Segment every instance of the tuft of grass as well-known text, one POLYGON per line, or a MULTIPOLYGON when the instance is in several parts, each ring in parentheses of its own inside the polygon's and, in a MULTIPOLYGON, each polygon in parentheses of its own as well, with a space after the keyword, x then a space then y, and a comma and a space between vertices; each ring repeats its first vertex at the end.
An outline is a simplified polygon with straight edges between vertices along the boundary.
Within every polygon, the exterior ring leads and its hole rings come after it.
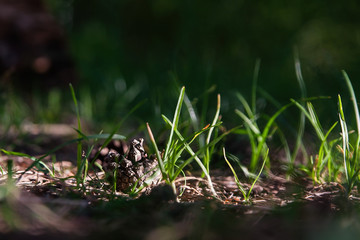
POLYGON ((341 129, 342 147, 340 147, 341 151, 343 155, 343 169, 344 167, 346 185, 347 193, 349 194, 355 185, 359 180, 358 174, 360 170, 359 165, 359 158, 360 132, 360 120, 358 107, 356 98, 354 90, 350 80, 346 72, 342 71, 345 80, 350 93, 351 99, 353 105, 356 122, 357 130, 356 134, 357 134, 355 145, 351 144, 349 138, 350 132, 348 129, 346 121, 341 98, 340 93, 338 96, 338 100, 339 118, 341 129))
POLYGON ((320 141, 320 145, 318 153, 313 164, 313 174, 312 174, 314 182, 320 183, 324 181, 323 174, 323 172, 327 170, 327 181, 330 182, 336 180, 336 174, 337 170, 335 169, 336 165, 334 164, 335 160, 333 150, 337 140, 331 142, 328 138, 330 134, 336 126, 338 122, 336 122, 330 127, 328 131, 324 131, 319 119, 313 106, 311 102, 307 101, 306 108, 297 101, 290 99, 300 110, 300 111, 304 113, 306 117, 313 127, 316 133, 316 134, 320 141), (328 166, 325 168, 326 164, 328 166))
MULTIPOLYGON (((211 159, 215 149, 215 145, 211 145, 213 146, 209 147, 211 141, 212 135, 213 132, 220 122, 220 115, 221 101, 221 97, 219 93, 217 96, 217 103, 216 112, 213 120, 209 128, 206 139, 205 146, 209 146, 205 148, 205 154, 203 158, 203 162, 206 168, 207 172, 210 172, 210 165, 211 159)), ((215 134, 215 138, 217 135, 218 134, 215 134)))
POLYGON ((250 166, 250 171, 253 172, 258 165, 259 159, 261 157, 265 158, 266 153, 269 149, 266 142, 271 133, 277 129, 271 130, 274 124, 277 117, 289 107, 293 104, 290 103, 282 107, 269 118, 266 123, 265 127, 261 130, 257 122, 257 118, 255 113, 253 113, 247 102, 242 95, 238 94, 238 98, 242 103, 247 114, 247 115, 241 111, 236 108, 235 113, 244 121, 244 125, 246 130, 246 134, 249 138, 251 146, 252 152, 250 166))
MULTIPOLYGON (((77 171, 76 178, 78 186, 80 182, 81 181, 81 176, 85 165, 87 165, 86 160, 83 156, 82 151, 83 151, 82 142, 83 141, 78 141, 77 144, 77 171)), ((80 116, 80 112, 76 97, 74 88, 73 88, 71 82, 69 85, 71 92, 72 98, 74 103, 77 120, 78 127, 77 130, 78 134, 78 138, 79 138, 86 135, 84 135, 82 133, 81 122, 80 116)), ((86 170, 84 173, 85 176, 84 179, 86 178, 86 170)))
POLYGON ((269 149, 267 149, 267 151, 261 167, 258 174, 254 179, 251 186, 249 190, 247 191, 243 188, 236 172, 227 158, 225 148, 223 148, 223 155, 225 160, 232 172, 234 176, 234 179, 238 187, 238 188, 242 194, 245 202, 248 203, 250 202, 250 196, 253 188, 255 184, 258 180, 264 168, 268 157, 269 149))
MULTIPOLYGON (((259 126, 258 121, 260 117, 259 113, 257 112, 256 103, 257 84, 259 75, 261 60, 257 59, 254 70, 252 85, 251 106, 249 105, 248 101, 244 98, 242 94, 238 93, 236 95, 238 99, 241 103, 245 111, 240 111, 239 109, 235 109, 235 112, 244 122, 245 131, 237 131, 241 134, 245 134, 249 139, 251 147, 252 152, 250 164, 250 172, 253 172, 258 166, 259 160, 261 156, 264 160, 268 153, 269 148, 266 142, 267 140, 278 128, 276 125, 275 121, 279 115, 292 105, 292 102, 282 107, 270 117, 266 117, 266 123, 264 128, 262 130, 259 126)), ((280 138, 283 142, 285 147, 287 146, 287 143, 282 135, 281 131, 278 131, 280 138)), ((270 161, 266 162, 270 168, 270 161)))
MULTIPOLYGON (((162 115, 163 119, 167 125, 169 125, 171 129, 167 141, 166 147, 163 153, 161 154, 158 148, 156 141, 149 124, 147 122, 147 128, 149 136, 155 151, 156 156, 158 160, 160 169, 162 176, 166 183, 172 186, 174 192, 176 195, 175 180, 182 172, 184 168, 194 160, 195 160, 205 175, 211 192, 215 197, 217 196, 211 180, 209 172, 198 156, 202 152, 213 145, 208 145, 201 149, 197 152, 193 151, 190 145, 199 135, 215 126, 207 126, 200 130, 194 133, 191 137, 187 138, 183 137, 178 128, 182 104, 184 100, 185 92, 185 87, 182 87, 175 110, 174 116, 172 121, 167 118, 166 116, 162 115), (191 156, 186 160, 182 159, 184 150, 191 156)), ((214 145, 219 139, 215 140, 212 141, 214 145)))
POLYGON ((342 72, 347 85, 350 93, 352 104, 353 104, 354 112, 356 120, 356 125, 357 135, 356 142, 354 146, 354 164, 351 170, 351 175, 354 175, 355 172, 358 171, 359 167, 359 160, 360 156, 359 156, 360 136, 360 116, 357 101, 355 93, 351 82, 346 72, 343 70, 342 72))
POLYGON ((309 173, 313 179, 314 183, 339 181, 342 183, 338 178, 339 174, 343 172, 347 193, 349 194, 358 181, 359 177, 358 174, 360 170, 359 165, 360 125, 360 118, 355 93, 350 80, 345 71, 342 71, 344 78, 350 94, 354 110, 356 121, 357 131, 356 142, 352 144, 349 136, 352 131, 348 129, 348 125, 345 116, 341 97, 338 93, 338 115, 339 121, 335 122, 327 131, 324 131, 314 107, 310 101, 307 101, 306 108, 301 104, 299 102, 292 99, 291 100, 300 110, 311 124, 315 131, 317 136, 320 141, 320 146, 316 156, 310 158, 311 170, 304 170, 309 173), (330 135, 338 124, 340 123, 341 132, 340 133, 340 138, 330 139, 330 135), (341 161, 339 161, 338 150, 342 153, 341 161))

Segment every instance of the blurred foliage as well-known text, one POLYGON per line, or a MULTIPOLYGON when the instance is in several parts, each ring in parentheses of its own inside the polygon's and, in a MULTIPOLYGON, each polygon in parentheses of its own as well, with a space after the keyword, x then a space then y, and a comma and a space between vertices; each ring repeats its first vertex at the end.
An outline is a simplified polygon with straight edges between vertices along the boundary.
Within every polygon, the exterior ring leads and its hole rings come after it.
MULTIPOLYGON (((259 84, 280 102, 285 102, 291 97, 295 98, 300 96, 300 91, 297 86, 294 65, 294 48, 298 49, 305 81, 310 95, 334 95, 346 89, 340 70, 346 69, 354 83, 356 90, 360 86, 355 80, 360 77, 360 33, 359 2, 355 0, 344 1, 303 1, 229 0, 225 1, 205 0, 192 1, 186 0, 109 0, 105 1, 89 0, 46 0, 54 14, 66 30, 81 79, 81 89, 98 101, 106 97, 114 103, 104 107, 107 112, 113 110, 113 116, 119 115, 122 110, 113 107, 117 106, 124 107, 145 98, 150 98, 147 107, 142 110, 143 114, 165 112, 170 99, 175 99, 178 93, 172 90, 173 82, 171 75, 175 76, 181 84, 187 86, 187 92, 190 97, 198 96, 214 83, 225 98, 223 109, 233 111, 235 102, 229 100, 228 94, 236 90, 246 94, 250 92, 252 75, 256 59, 260 58, 262 62, 260 71, 259 84), (136 91, 126 100, 123 95, 136 84, 136 91)), ((100 111, 93 106, 95 112, 100 111)))

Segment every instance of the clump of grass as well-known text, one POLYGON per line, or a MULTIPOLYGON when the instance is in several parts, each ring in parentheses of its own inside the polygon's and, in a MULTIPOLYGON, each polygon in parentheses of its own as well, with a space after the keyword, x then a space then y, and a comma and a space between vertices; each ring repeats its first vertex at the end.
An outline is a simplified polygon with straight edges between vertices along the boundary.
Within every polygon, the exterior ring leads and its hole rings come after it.
POLYGON ((297 101, 291 99, 292 102, 304 113, 306 117, 313 127, 321 143, 315 161, 311 160, 312 169, 311 170, 311 175, 315 183, 320 183, 324 181, 323 175, 324 171, 327 171, 327 175, 328 177, 327 181, 330 182, 336 179, 336 173, 338 172, 335 168, 334 160, 335 155, 333 153, 335 145, 336 147, 337 140, 329 140, 328 138, 331 132, 333 131, 337 124, 337 121, 330 127, 328 131, 324 131, 319 119, 313 106, 311 102, 306 103, 307 109, 303 106, 297 101))
MULTIPOLYGON (((199 131, 195 132, 191 137, 187 138, 183 137, 178 128, 182 104, 185 96, 185 87, 182 87, 180 93, 174 115, 173 120, 169 120, 166 116, 162 115, 165 123, 171 127, 165 150, 161 155, 151 129, 147 122, 147 128, 150 139, 154 148, 157 159, 159 163, 159 167, 165 182, 172 186, 174 193, 176 193, 175 180, 183 171, 184 168, 194 160, 195 160, 206 177, 210 190, 214 196, 218 196, 213 186, 208 169, 200 159, 199 154, 205 150, 206 154, 210 153, 210 147, 214 145, 221 137, 214 140, 208 144, 197 152, 192 149, 190 145, 197 137, 205 131, 210 130, 217 125, 208 125, 199 131), (185 160, 181 159, 185 150, 191 156, 185 160)), ((218 113, 213 122, 217 122, 218 113)), ((211 131, 208 135, 208 139, 210 139, 211 131)), ((218 104, 218 109, 220 108, 220 104, 218 104)))
POLYGON ((355 144, 351 144, 349 138, 350 132, 348 129, 344 114, 342 102, 340 94, 338 96, 339 118, 341 128, 342 148, 340 148, 343 155, 343 166, 345 174, 346 187, 348 195, 355 185, 359 180, 359 176, 358 174, 360 170, 359 165, 359 156, 360 134, 360 116, 359 112, 355 93, 353 87, 349 78, 346 72, 342 71, 345 80, 350 93, 351 99, 353 105, 356 122, 357 129, 356 134, 357 134, 355 144))
MULTIPOLYGON (((76 176, 77 184, 79 185, 82 180, 83 183, 86 178, 88 167, 88 162, 82 152, 83 151, 82 142, 83 141, 78 141, 77 144, 77 172, 76 176), (84 176, 83 177, 80 175, 84 174, 84 176)), ((73 90, 72 84, 68 85, 70 86, 71 93, 75 108, 77 120, 78 127, 77 129, 79 139, 83 135, 82 132, 80 114, 79 106, 78 105, 77 100, 74 89, 73 90)), ((91 151, 88 151, 89 155, 91 151)))
MULTIPOLYGON (((215 91, 216 87, 215 85, 208 87, 208 80, 205 84, 206 90, 192 102, 186 93, 184 95, 184 104, 188 112, 189 120, 187 126, 191 131, 196 132, 201 131, 203 126, 207 125, 206 118, 209 109, 208 105, 209 101, 209 96, 215 91), (201 99, 202 101, 202 106, 200 114, 196 107, 196 103, 201 99)), ((210 163, 213 156, 216 151, 215 144, 210 147, 206 147, 211 143, 211 139, 216 139, 218 136, 218 125, 220 125, 221 118, 220 114, 221 104, 221 98, 220 94, 217 94, 217 102, 215 114, 211 124, 208 131, 206 135, 202 134, 197 137, 197 140, 199 147, 205 149, 204 153, 201 155, 203 163, 209 173, 210 169, 210 163)), ((176 75, 172 74, 176 87, 180 88, 178 84, 178 80, 176 75)), ((205 173, 202 173, 201 177, 205 177, 205 173)))
POLYGON ((356 120, 357 131, 356 131, 356 141, 352 144, 349 136, 353 131, 349 130, 345 116, 342 101, 340 94, 338 96, 338 113, 339 121, 335 122, 326 132, 321 124, 318 116, 313 105, 309 100, 306 104, 306 108, 296 100, 291 100, 300 110, 306 117, 314 129, 318 138, 320 141, 320 146, 315 157, 310 157, 310 168, 308 169, 302 167, 301 169, 309 173, 315 183, 332 182, 336 181, 342 183, 341 176, 344 175, 347 193, 349 194, 358 181, 359 179, 358 173, 360 169, 359 164, 360 126, 360 118, 355 93, 350 80, 345 71, 342 71, 344 78, 350 94, 356 120), (333 138, 330 137, 337 126, 340 121, 340 138, 337 137, 333 138), (342 156, 340 159, 339 155, 339 150, 342 156))
POLYGON ((267 161, 269 149, 268 148, 265 156, 263 160, 263 162, 258 174, 254 179, 250 188, 247 192, 244 187, 243 188, 236 172, 227 158, 225 148, 223 148, 223 155, 225 160, 232 172, 234 176, 234 179, 239 189, 243 196, 245 204, 250 202, 251 193, 255 184, 258 180, 265 166, 266 161, 267 161))
MULTIPOLYGON (((211 139, 216 139, 218 136, 218 127, 221 123, 220 118, 221 118, 220 114, 221 104, 221 97, 219 93, 217 96, 217 105, 215 114, 211 124, 206 135, 199 135, 198 139, 199 147, 205 149, 203 156, 202 154, 203 163, 209 173, 210 171, 210 163, 213 156, 215 152, 215 143, 211 147, 207 147, 211 144, 211 139)), ((185 93, 184 100, 185 106, 187 107, 193 128, 197 132, 203 130, 199 126, 199 118, 193 105, 185 93)), ((204 121, 204 112, 201 116, 201 124, 205 125, 204 121)), ((205 106, 203 110, 205 112, 207 104, 207 97, 205 97, 205 106)), ((207 96, 213 89, 209 89, 205 95, 207 96)), ((202 177, 205 177, 205 174, 203 172, 202 177)))
MULTIPOLYGON (((276 127, 273 128, 276 118, 289 107, 292 105, 291 103, 284 106, 277 111, 267 120, 265 127, 261 130, 256 121, 257 119, 256 115, 252 111, 244 98, 240 95, 238 95, 248 115, 245 114, 241 111, 237 109, 235 111, 238 116, 243 119, 246 132, 245 133, 249 138, 252 151, 250 166, 250 171, 252 172, 257 168, 260 157, 265 158, 266 153, 269 149, 266 142, 269 136, 270 136, 276 131, 276 127)), ((243 134, 243 131, 239 132, 243 134)))
MULTIPOLYGON (((250 172, 254 172, 256 168, 258 168, 260 158, 265 159, 265 155, 268 160, 267 153, 269 150, 267 143, 268 139, 277 131, 280 138, 283 143, 285 150, 290 161, 290 165, 294 165, 292 159, 295 158, 297 152, 300 145, 301 141, 298 139, 293 156, 290 156, 290 151, 288 145, 284 136, 278 127, 275 121, 286 109, 293 105, 293 103, 286 104, 278 109, 273 115, 264 117, 266 124, 262 129, 257 121, 262 117, 258 111, 256 106, 257 94, 257 85, 260 68, 260 60, 258 59, 255 65, 252 84, 251 106, 241 93, 235 94, 241 103, 244 111, 235 108, 235 112, 243 121, 245 129, 236 131, 240 134, 246 135, 249 139, 252 153, 251 156, 250 167, 249 165, 250 172)), ((298 81, 301 87, 302 96, 304 93, 302 76, 298 74, 298 81)), ((300 122, 299 131, 300 136, 297 138, 301 138, 303 124, 300 122)), ((270 167, 270 159, 266 162, 269 169, 270 167)), ((269 94, 268 97, 272 98, 269 94)))
MULTIPOLYGON (((221 99, 220 94, 218 94, 217 97, 217 106, 215 115, 213 120, 209 128, 206 139, 205 144, 205 146, 208 146, 205 149, 205 153, 203 158, 203 162, 205 166, 207 171, 210 172, 210 164, 215 148, 215 144, 210 147, 209 145, 210 145, 212 137, 213 132, 218 124, 222 124, 220 122, 220 117, 221 99)), ((216 133, 215 138, 217 135, 216 133)))

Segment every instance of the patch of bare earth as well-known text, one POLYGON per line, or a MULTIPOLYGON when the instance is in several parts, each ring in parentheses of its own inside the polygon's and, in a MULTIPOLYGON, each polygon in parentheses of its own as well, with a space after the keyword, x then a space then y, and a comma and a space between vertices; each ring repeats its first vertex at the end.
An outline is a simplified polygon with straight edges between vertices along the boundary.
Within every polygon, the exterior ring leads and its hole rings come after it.
MULTIPOLYGON (((13 159, 15 186, 8 183, 6 171, 0 176, 0 239, 97 239, 101 238, 114 239, 273 239, 325 239, 329 236, 342 236, 347 239, 360 236, 359 199, 356 187, 349 197, 345 197, 345 190, 341 185, 334 183, 313 186, 312 182, 303 179, 297 182, 287 180, 282 176, 275 176, 271 174, 266 178, 261 179, 254 187, 250 203, 245 203, 230 171, 214 170, 211 175, 218 197, 214 198, 210 191, 206 180, 198 176, 190 176, 179 178, 175 182, 178 195, 176 200, 170 187, 162 184, 153 188, 149 194, 143 194, 134 198, 120 192, 114 192, 104 179, 104 174, 100 172, 90 171, 83 188, 78 186, 74 177, 76 170, 73 159, 75 146, 64 148, 59 154, 59 158, 54 164, 50 156, 44 159, 49 168, 55 172, 55 178, 33 168, 25 172, 33 161, 23 157, 0 156, 0 163, 5 171, 9 159, 13 159)), ((251 186, 244 182, 243 187, 248 190, 251 186)))

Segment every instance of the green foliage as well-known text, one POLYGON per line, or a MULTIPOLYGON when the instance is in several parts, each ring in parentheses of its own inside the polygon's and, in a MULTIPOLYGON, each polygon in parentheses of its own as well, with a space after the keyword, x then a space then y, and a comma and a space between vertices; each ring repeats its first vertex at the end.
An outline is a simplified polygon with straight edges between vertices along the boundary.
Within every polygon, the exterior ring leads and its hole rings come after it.
MULTIPOLYGON (((181 109, 185 94, 185 87, 182 87, 180 93, 172 122, 166 116, 162 116, 166 124, 170 126, 171 129, 167 141, 166 147, 162 155, 157 146, 157 144, 150 127, 148 123, 147 126, 148 132, 158 160, 161 173, 164 180, 173 187, 174 193, 176 193, 175 183, 174 182, 177 177, 182 173, 184 168, 194 160, 195 160, 205 175, 207 179, 210 190, 215 197, 217 196, 213 186, 209 171, 199 158, 199 153, 204 151, 210 155, 211 147, 220 139, 213 140, 213 144, 210 144, 210 140, 211 132, 209 132, 207 140, 208 144, 196 152, 190 147, 191 143, 201 134, 205 131, 213 129, 217 125, 207 126, 199 131, 194 133, 190 138, 184 138, 178 129, 181 109), (187 160, 181 160, 184 151, 187 151, 190 156, 187 160)), ((218 117, 217 113, 213 122, 217 123, 218 117)), ((220 102, 218 102, 218 111, 219 113, 220 106, 220 102)))
POLYGON ((346 72, 343 70, 343 75, 350 93, 351 99, 353 105, 356 122, 357 129, 356 134, 356 142, 351 145, 349 137, 350 133, 348 129, 343 108, 341 97, 342 96, 338 95, 339 119, 341 127, 342 148, 341 149, 343 156, 343 169, 344 167, 346 185, 348 193, 352 190, 354 186, 359 180, 358 174, 360 170, 359 165, 359 157, 360 131, 360 117, 356 97, 350 80, 346 72))
POLYGON ((336 180, 336 173, 338 169, 335 169, 336 166, 334 158, 335 157, 333 153, 334 147, 338 140, 332 141, 328 140, 328 137, 337 124, 337 122, 333 124, 327 132, 324 132, 323 128, 319 120, 315 110, 311 102, 307 102, 307 110, 298 102, 292 99, 291 101, 304 113, 306 117, 313 127, 321 143, 316 160, 313 164, 313 168, 314 174, 313 174, 315 182, 322 182, 322 174, 325 169, 327 172, 329 182, 336 180), (327 163, 327 169, 324 168, 327 163))
MULTIPOLYGON (((251 107, 243 96, 239 93, 237 93, 237 97, 242 104, 246 114, 238 109, 235 110, 235 113, 244 121, 245 131, 246 129, 245 135, 249 137, 252 152, 250 166, 250 171, 253 172, 258 166, 259 158, 261 157, 265 158, 266 153, 269 149, 266 142, 268 138, 276 129, 274 127, 276 118, 292 104, 288 104, 282 107, 274 114, 268 118, 264 128, 262 130, 257 122, 260 117, 256 110, 256 102, 257 82, 258 74, 260 66, 260 60, 258 60, 255 65, 254 75, 252 87, 252 96, 251 107)), ((270 165, 270 161, 268 161, 269 167, 270 165)))
POLYGON ((348 195, 359 180, 359 158, 358 154, 360 141, 359 133, 360 125, 360 118, 355 94, 350 79, 344 70, 343 75, 350 94, 354 110, 357 128, 356 135, 356 142, 351 144, 350 135, 353 131, 349 130, 344 111, 342 100, 340 94, 338 96, 338 113, 340 125, 340 138, 335 137, 331 139, 331 134, 337 126, 338 122, 336 122, 325 132, 314 107, 311 102, 306 102, 306 108, 297 101, 291 100, 300 110, 311 124, 320 142, 320 147, 315 157, 310 157, 310 167, 306 169, 302 167, 301 168, 310 174, 313 179, 314 183, 330 182, 337 181, 345 185, 347 190, 348 195), (339 151, 342 156, 342 165, 339 156, 339 151), (344 179, 339 178, 343 173, 344 179))
POLYGON ((240 191, 243 195, 244 200, 246 203, 249 202, 251 193, 253 188, 255 184, 258 180, 265 166, 265 164, 268 159, 269 148, 267 151, 265 157, 264 157, 262 165, 257 176, 255 177, 249 190, 247 191, 243 188, 236 172, 229 161, 226 156, 225 148, 223 148, 223 155, 225 160, 232 172, 234 176, 235 181, 240 191))
MULTIPOLYGON (((163 114, 162 118, 169 130, 169 134, 164 151, 159 151, 157 142, 148 123, 146 124, 148 133, 158 161, 162 179, 176 191, 175 182, 178 177, 185 174, 185 170, 191 163, 195 162, 201 170, 214 197, 218 197, 213 185, 210 175, 210 164, 218 142, 222 141, 224 137, 231 133, 243 134, 249 139, 252 153, 248 172, 247 167, 239 164, 248 178, 253 180, 252 187, 247 191, 243 188, 235 170, 228 160, 228 155, 223 147, 223 155, 246 202, 250 201, 250 194, 255 183, 259 178, 266 165, 270 168, 269 147, 270 138, 276 133, 280 138, 286 153, 288 168, 293 171, 299 169, 307 173, 316 185, 326 182, 337 182, 343 184, 349 195, 354 186, 359 185, 360 157, 359 149, 360 145, 360 116, 354 89, 350 80, 345 71, 342 72, 348 89, 356 121, 349 120, 342 97, 338 94, 338 121, 325 128, 318 113, 311 101, 322 98, 307 98, 305 86, 301 71, 299 59, 295 57, 295 69, 302 98, 298 100, 290 99, 290 103, 279 107, 272 115, 262 114, 256 105, 257 81, 259 73, 260 61, 256 61, 252 88, 251 105, 242 94, 237 93, 237 99, 241 102, 243 111, 236 109, 235 113, 241 118, 243 125, 229 130, 220 134, 219 126, 223 124, 220 120, 221 98, 217 94, 217 103, 215 113, 210 124, 200 129, 201 124, 205 125, 204 118, 200 121, 194 107, 185 93, 185 87, 181 87, 172 121, 163 114), (286 135, 276 121, 281 114, 292 106, 296 106, 300 114, 292 154, 288 144, 290 134, 286 135), (295 159, 299 150, 305 146, 303 141, 306 119, 314 130, 318 139, 317 150, 316 154, 305 158, 309 161, 304 165, 297 163, 295 159), (183 105, 186 105, 189 115, 184 124, 180 122, 183 105), (351 130, 351 122, 356 122, 356 130, 351 130), (340 137, 336 132, 340 124, 340 137), (259 173, 254 175, 259 168, 259 173)), ((101 150, 113 139, 125 139, 125 137, 117 134, 125 120, 145 102, 141 102, 133 107, 113 128, 109 134, 86 135, 82 130, 80 115, 80 106, 74 88, 70 84, 70 89, 77 120, 77 137, 57 146, 41 156, 36 157, 23 153, 1 149, 2 153, 9 156, 25 157, 30 159, 34 162, 21 174, 18 180, 28 171, 34 168, 55 178, 54 168, 44 162, 45 157, 53 154, 60 149, 70 144, 77 144, 77 173, 73 177, 77 183, 77 188, 85 190, 85 186, 93 163, 89 164, 89 157, 99 139, 104 140, 95 158, 96 159, 101 150), (85 144, 88 148, 84 149, 85 144)), ((134 195, 141 190, 136 183, 130 191, 130 195, 134 195)), ((60 96, 55 94, 56 100, 51 104, 59 111, 60 107, 58 103, 60 96)), ((11 162, 8 164, 8 176, 12 179, 11 162)), ((116 179, 117 175, 116 169, 112 176, 116 179)), ((116 180, 112 189, 116 192, 116 180)), ((0 172, 4 172, 0 165, 0 172)))
MULTIPOLYGON (((81 137, 82 132, 81 127, 80 112, 75 94, 75 92, 71 84, 69 85, 70 87, 71 93, 75 108, 77 120, 78 128, 78 137, 81 137)), ((77 164, 78 172, 77 177, 80 173, 81 175, 81 169, 84 167, 86 159, 83 159, 82 156, 82 142, 80 141, 78 142, 77 143, 77 164)), ((85 174, 86 176, 86 171, 85 174)), ((79 180, 78 183, 79 185, 79 180)), ((77 178, 78 180, 78 177, 77 178)))

